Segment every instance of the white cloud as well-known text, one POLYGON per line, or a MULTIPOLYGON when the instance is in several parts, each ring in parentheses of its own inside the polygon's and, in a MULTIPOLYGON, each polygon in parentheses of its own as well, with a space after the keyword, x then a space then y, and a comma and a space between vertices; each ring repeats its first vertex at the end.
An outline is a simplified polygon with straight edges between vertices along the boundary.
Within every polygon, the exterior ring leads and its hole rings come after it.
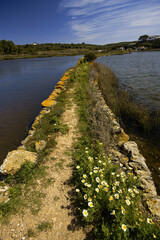
POLYGON ((65 11, 66 11, 71 20, 68 23, 73 33, 78 41, 82 41, 96 43, 103 43, 123 41, 132 40, 136 40, 140 34, 160 34, 160 29, 159 25, 160 21, 160 3, 156 0, 152 0, 152 3, 148 0, 80 0, 63 0, 59 6, 65 11), (157 32, 153 33, 153 28, 157 32))

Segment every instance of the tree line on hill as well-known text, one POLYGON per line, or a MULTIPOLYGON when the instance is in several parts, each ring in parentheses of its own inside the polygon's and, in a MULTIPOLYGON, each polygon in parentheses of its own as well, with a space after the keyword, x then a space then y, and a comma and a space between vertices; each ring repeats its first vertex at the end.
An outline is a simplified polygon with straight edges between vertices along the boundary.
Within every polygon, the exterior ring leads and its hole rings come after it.
POLYGON ((160 49, 160 39, 155 39, 157 40, 148 41, 144 41, 124 42, 109 44, 105 45, 85 44, 84 42, 75 44, 74 43, 68 44, 54 43, 34 44, 16 45, 13 41, 1 40, 0 43, 0 55, 5 55, 12 54, 10 55, 25 54, 36 54, 39 52, 61 51, 64 50, 75 49, 83 51, 83 50, 96 51, 107 51, 116 50, 120 47, 124 47, 124 49, 127 49, 131 47, 130 44, 134 44, 135 47, 144 46, 148 48, 149 49, 160 49))

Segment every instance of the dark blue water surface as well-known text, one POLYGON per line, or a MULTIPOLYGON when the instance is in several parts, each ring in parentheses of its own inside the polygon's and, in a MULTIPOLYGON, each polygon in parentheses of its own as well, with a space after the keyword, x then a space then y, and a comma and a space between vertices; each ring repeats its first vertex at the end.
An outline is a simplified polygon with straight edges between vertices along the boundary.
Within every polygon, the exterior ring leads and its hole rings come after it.
POLYGON ((41 109, 41 102, 48 97, 53 90, 55 85, 60 79, 64 72, 69 68, 75 66, 77 62, 82 56, 68 56, 66 57, 57 57, 34 59, 26 59, 8 60, 0 61, 0 162, 1 164, 6 155, 8 151, 15 149, 20 143, 24 138, 28 132, 29 126, 34 119, 39 113, 41 109))

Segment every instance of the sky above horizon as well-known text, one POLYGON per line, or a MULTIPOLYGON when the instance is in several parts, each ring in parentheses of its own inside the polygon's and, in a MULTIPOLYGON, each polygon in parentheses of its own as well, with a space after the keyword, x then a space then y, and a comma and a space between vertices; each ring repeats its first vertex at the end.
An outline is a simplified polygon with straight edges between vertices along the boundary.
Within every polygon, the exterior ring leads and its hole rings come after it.
POLYGON ((105 44, 126 41, 133 41, 138 39, 138 37, 145 34, 150 35, 160 35, 160 0, 81 0, 14 0, 1 0, 0 5, 0 39, 12 40, 16 44, 23 44, 36 42, 39 43, 82 43, 82 42, 94 44, 105 44))

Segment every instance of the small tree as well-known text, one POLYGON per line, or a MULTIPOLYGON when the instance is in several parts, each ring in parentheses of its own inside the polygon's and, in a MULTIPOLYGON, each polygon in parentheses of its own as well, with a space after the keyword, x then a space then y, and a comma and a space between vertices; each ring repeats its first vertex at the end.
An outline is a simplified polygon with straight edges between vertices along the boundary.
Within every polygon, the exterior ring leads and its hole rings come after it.
POLYGON ((90 62, 94 61, 97 57, 96 54, 92 53, 87 53, 89 54, 85 54, 84 59, 86 61, 90 62))
POLYGON ((146 35, 141 35, 143 36, 140 36, 138 40, 141 41, 146 41, 146 39, 150 36, 146 35))

